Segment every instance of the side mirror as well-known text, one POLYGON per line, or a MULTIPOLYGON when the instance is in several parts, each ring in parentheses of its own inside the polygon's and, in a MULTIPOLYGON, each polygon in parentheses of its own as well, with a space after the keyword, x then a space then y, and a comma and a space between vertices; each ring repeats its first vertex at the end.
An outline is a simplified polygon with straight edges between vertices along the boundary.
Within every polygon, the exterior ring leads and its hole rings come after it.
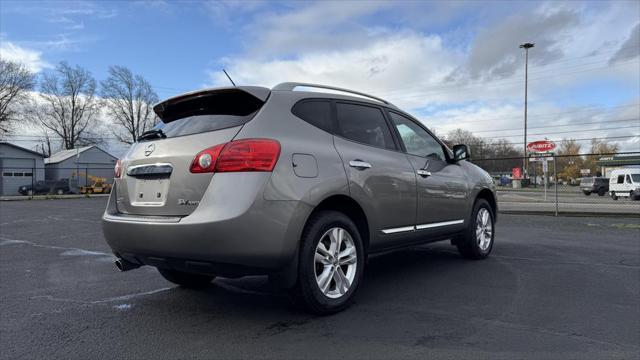
POLYGON ((463 144, 453 146, 454 160, 456 162, 469 159, 470 158, 470 154, 467 146, 463 144))

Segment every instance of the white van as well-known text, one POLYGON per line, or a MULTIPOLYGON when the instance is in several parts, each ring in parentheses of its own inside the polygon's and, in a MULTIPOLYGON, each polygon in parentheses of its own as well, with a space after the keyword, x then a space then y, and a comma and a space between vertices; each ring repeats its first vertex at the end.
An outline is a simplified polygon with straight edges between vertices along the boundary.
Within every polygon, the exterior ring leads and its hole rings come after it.
POLYGON ((640 168, 627 168, 625 169, 612 170, 610 175, 609 184, 609 192, 612 198, 616 200, 620 197, 629 197, 634 200, 640 200, 640 168))

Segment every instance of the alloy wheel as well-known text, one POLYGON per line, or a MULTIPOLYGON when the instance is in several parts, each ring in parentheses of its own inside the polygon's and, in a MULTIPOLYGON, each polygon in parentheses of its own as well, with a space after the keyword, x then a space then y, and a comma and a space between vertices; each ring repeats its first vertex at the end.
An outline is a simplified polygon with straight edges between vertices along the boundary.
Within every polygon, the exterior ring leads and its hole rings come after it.
POLYGON ((492 239, 492 225, 491 216, 489 212, 486 208, 481 208, 478 212, 476 219, 476 237, 477 243, 479 247, 482 251, 486 251, 490 246, 492 239))
POLYGON ((334 227, 325 232, 322 236, 316 248, 314 265, 316 281, 319 288, 322 293, 329 298, 336 299, 342 297, 350 288, 355 278, 357 269, 357 253, 354 241, 348 231, 340 227, 334 227))

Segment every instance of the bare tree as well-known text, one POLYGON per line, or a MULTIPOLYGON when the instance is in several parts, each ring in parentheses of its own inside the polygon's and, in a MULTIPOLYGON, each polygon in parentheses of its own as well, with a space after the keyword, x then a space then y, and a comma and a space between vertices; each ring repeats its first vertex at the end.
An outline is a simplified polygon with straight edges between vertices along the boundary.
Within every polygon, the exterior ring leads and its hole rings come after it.
POLYGON ((468 146, 472 157, 481 158, 485 156, 484 152, 486 151, 486 142, 482 138, 474 136, 472 132, 462 129, 458 128, 449 132, 446 137, 446 139, 451 146, 458 144, 464 144, 468 146))
POLYGON ((569 180, 580 178, 580 171, 583 166, 584 160, 580 155, 582 145, 574 139, 563 139, 557 152, 558 155, 564 155, 556 159, 556 165, 558 169, 558 178, 569 180))
POLYGON ((40 101, 36 101, 33 107, 36 119, 41 126, 55 134, 60 138, 64 149, 73 149, 77 146, 94 143, 96 138, 88 136, 96 122, 96 118, 99 108, 99 100, 95 96, 96 82, 89 71, 79 66, 72 67, 65 62, 60 62, 54 71, 44 74, 41 83, 40 101))
POLYGON ((28 96, 27 92, 33 88, 35 84, 35 75, 27 69, 25 65, 7 60, 0 59, 0 138, 8 134, 14 122, 18 120, 22 112, 20 108, 25 102, 28 96))
MULTIPOLYGON (((605 140, 593 138, 590 145, 590 154, 611 154, 619 152, 619 144, 615 143, 610 143, 605 140)), ((585 167, 590 169, 592 174, 596 174, 598 176, 602 176, 596 163, 600 156, 592 155, 587 157, 585 161, 585 167)))
POLYGON ((113 134, 122 142, 130 144, 136 141, 140 135, 154 126, 157 120, 152 108, 153 103, 158 101, 157 95, 152 88, 150 83, 142 76, 133 74, 128 68, 121 66, 111 66, 109 69, 109 76, 106 80, 101 82, 101 94, 104 100, 108 114, 119 127, 113 130, 113 134))

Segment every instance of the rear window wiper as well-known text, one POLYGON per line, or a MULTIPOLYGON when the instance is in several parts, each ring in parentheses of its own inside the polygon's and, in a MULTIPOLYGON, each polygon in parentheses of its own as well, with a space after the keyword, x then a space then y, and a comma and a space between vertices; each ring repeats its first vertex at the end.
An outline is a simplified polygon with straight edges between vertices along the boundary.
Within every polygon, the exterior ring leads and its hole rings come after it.
POLYGON ((138 141, 145 140, 160 138, 165 138, 167 137, 165 133, 160 129, 154 129, 143 132, 143 134, 138 137, 138 141))

